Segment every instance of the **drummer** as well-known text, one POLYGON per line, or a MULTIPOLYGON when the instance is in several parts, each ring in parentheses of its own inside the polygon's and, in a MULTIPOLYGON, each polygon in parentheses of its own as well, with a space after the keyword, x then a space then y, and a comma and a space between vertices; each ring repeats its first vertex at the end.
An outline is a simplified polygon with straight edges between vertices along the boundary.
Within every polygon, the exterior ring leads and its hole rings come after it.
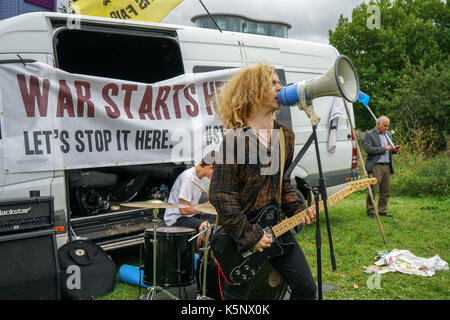
MULTIPOLYGON (((216 221, 216 215, 203 213, 192 207, 198 205, 203 191, 207 189, 214 169, 214 163, 209 164, 209 160, 214 158, 214 150, 206 156, 205 156, 199 164, 182 172, 175 181, 170 192, 169 198, 168 202, 175 204, 181 204, 191 206, 187 208, 168 208, 165 210, 164 221, 167 226, 181 226, 195 229, 197 233, 203 230, 204 227, 208 226, 216 221)), ((197 238, 197 248, 203 247, 205 236, 205 232, 197 238)))

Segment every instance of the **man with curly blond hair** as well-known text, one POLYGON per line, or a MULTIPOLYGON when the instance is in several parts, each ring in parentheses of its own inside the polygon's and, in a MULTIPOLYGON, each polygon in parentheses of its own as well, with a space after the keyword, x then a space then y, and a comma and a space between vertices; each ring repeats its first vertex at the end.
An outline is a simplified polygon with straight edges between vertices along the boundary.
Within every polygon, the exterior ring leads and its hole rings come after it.
MULTIPOLYGON (((217 211, 220 224, 235 242, 239 254, 254 248, 261 252, 273 243, 272 235, 264 230, 257 224, 249 223, 266 205, 279 203, 283 216, 290 217, 305 209, 305 205, 299 200, 289 181, 283 179, 281 190, 281 201, 279 202, 280 186, 280 171, 278 167, 272 174, 264 174, 264 169, 270 166, 280 151, 278 133, 281 128, 285 142, 285 169, 291 164, 293 155, 295 138, 293 131, 275 119, 275 112, 281 108, 276 96, 281 89, 279 77, 273 67, 265 63, 261 63, 243 69, 222 87, 217 95, 218 103, 216 114, 227 130, 220 149, 226 160, 216 162, 214 172, 211 179, 209 199, 217 211), (227 139, 237 140, 241 135, 246 137, 244 148, 234 147, 229 149, 227 139), (261 156, 261 149, 266 150, 270 161, 261 156), (258 152, 256 163, 251 161, 257 148, 258 152), (245 154, 237 154, 241 149, 245 154), (246 161, 237 161, 242 158, 246 161)), ((305 257, 292 232, 288 232, 279 237, 282 242, 288 244, 281 256, 270 258, 269 262, 275 267, 291 288, 291 299, 315 299, 317 288, 305 257)), ((224 284, 224 299, 248 299, 250 281, 239 285, 224 284)), ((303 220, 302 225, 311 224, 315 219, 315 209, 310 207, 307 215, 303 220)))

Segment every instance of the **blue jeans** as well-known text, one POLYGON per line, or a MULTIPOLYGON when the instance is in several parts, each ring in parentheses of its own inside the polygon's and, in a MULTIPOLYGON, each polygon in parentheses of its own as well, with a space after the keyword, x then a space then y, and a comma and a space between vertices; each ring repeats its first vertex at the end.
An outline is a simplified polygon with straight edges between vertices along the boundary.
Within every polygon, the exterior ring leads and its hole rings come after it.
MULTIPOLYGON (((294 243, 285 252, 282 256, 271 258, 268 262, 274 266, 290 287, 291 291, 290 300, 311 300, 316 299, 317 287, 308 264, 305 256, 294 236, 291 232, 288 232, 281 237, 283 242, 294 243)), ((250 282, 244 283, 240 285, 229 285, 225 282, 223 284, 224 300, 247 300, 248 298, 250 282)))

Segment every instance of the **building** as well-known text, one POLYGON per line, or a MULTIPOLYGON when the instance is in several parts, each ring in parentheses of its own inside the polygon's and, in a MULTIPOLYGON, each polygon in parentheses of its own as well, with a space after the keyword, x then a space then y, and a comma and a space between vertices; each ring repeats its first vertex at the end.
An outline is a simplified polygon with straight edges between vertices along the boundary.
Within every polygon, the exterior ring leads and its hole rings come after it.
POLYGON ((57 11, 57 0, 0 0, 0 20, 22 14, 31 12, 44 11, 57 11))
MULTIPOLYGON (((287 38, 288 36, 288 31, 292 26, 283 22, 255 20, 240 15, 228 14, 210 14, 214 19, 221 30, 256 34, 287 38)), ((191 21, 195 23, 197 27, 214 29, 218 28, 208 14, 203 14, 201 15, 197 15, 191 18, 191 21)))

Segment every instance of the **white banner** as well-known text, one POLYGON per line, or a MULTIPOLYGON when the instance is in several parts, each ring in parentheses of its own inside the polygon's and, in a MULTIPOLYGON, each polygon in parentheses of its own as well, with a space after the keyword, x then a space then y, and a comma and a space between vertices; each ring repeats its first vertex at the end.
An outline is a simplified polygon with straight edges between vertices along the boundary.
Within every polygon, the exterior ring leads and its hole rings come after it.
POLYGON ((215 119, 214 110, 215 100, 211 98, 218 87, 237 71, 237 69, 195 74, 188 74, 155 84, 148 84, 68 73, 42 63, 0 63, 0 105, 4 168, 6 172, 25 172, 136 164, 191 161, 197 162, 209 151, 214 149, 221 142, 222 130, 221 123, 215 119))

